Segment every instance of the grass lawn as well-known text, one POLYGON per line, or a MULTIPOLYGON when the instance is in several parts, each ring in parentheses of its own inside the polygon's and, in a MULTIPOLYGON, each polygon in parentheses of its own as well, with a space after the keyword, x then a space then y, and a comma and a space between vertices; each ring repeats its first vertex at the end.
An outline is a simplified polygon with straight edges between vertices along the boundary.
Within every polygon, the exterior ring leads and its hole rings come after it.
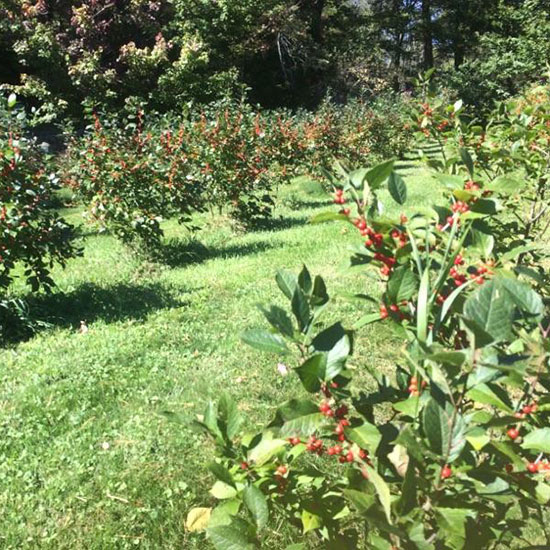
MULTIPOLYGON (((255 304, 282 301, 273 276, 278 268, 298 271, 305 262, 313 274, 323 274, 334 301, 326 317, 327 322, 342 318, 349 327, 359 313, 358 306, 342 298, 343 292, 379 292, 377 280, 347 269, 347 245, 359 242, 356 232, 340 224, 309 225, 311 215, 332 208, 329 198, 316 186, 295 184, 281 190, 273 230, 241 234, 234 232, 227 221, 200 216, 201 231, 193 238, 177 225, 168 223, 164 262, 142 261, 110 237, 91 234, 85 238, 85 254, 54 274, 60 292, 34 300, 33 311, 51 324, 30 340, 0 351, 1 376, 0 503, 0 548, 7 549, 205 549, 209 547, 203 535, 187 535, 183 522, 190 507, 209 504, 211 478, 205 467, 211 459, 210 442, 189 425, 209 399, 216 399, 223 390, 231 393, 254 424, 270 418, 275 405, 299 391, 295 380, 277 374, 277 358, 254 351, 238 341, 241 329, 265 324, 255 304), (161 412, 178 411, 189 424, 170 423, 161 412), (81 319, 88 323, 88 334, 78 333, 81 319)), ((400 345, 382 323, 361 330, 353 366, 371 365, 390 373, 400 345)), ((430 204, 438 195, 437 183, 423 169, 408 163, 400 168, 409 185, 410 205, 430 204)), ((274 529, 271 548, 283 549, 289 541, 274 529)), ((66 210, 67 216, 77 221, 80 213, 66 210)))

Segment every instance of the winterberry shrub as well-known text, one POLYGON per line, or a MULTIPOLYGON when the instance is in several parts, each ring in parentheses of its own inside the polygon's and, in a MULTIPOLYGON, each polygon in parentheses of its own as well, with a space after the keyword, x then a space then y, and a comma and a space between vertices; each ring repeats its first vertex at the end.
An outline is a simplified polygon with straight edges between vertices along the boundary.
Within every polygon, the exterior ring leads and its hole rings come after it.
POLYGON ((548 204, 548 168, 550 164, 550 154, 548 148, 550 136, 550 87, 538 86, 530 89, 522 96, 498 104, 487 120, 479 121, 465 112, 461 100, 449 106, 430 85, 429 77, 419 82, 424 90, 422 104, 413 114, 413 124, 417 130, 417 137, 439 145, 438 155, 424 159, 435 170, 443 185, 456 189, 464 185, 464 193, 481 193, 485 197, 498 190, 504 214, 501 218, 501 237, 508 236, 505 240, 499 239, 499 244, 507 247, 522 244, 526 247, 521 256, 522 261, 530 260, 533 264, 540 260, 540 251, 536 252, 550 227, 550 208, 548 204), (455 178, 456 174, 465 171, 470 175, 468 181, 464 184, 461 177, 455 178))
POLYGON ((140 110, 135 117, 130 117, 123 126, 109 118, 102 119, 94 113, 94 122, 82 140, 73 142, 71 154, 74 160, 65 177, 66 183, 83 199, 88 208, 89 219, 103 230, 109 230, 124 242, 144 245, 148 249, 155 249, 163 234, 160 223, 164 218, 177 217, 181 223, 187 222, 192 211, 202 208, 202 190, 190 175, 189 160, 186 141, 187 133, 184 126, 174 131, 165 130, 157 124, 146 125, 144 112, 140 110))
POLYGON ((228 397, 209 405, 200 423, 215 440, 219 456, 210 468, 217 480, 211 492, 220 503, 213 509, 191 510, 190 524, 208 525, 207 534, 216 548, 255 548, 265 538, 266 526, 286 522, 302 532, 299 540, 325 547, 456 549, 510 547, 513 541, 524 536, 529 518, 544 526, 544 511, 550 499, 550 432, 549 311, 529 276, 515 270, 518 248, 505 253, 495 243, 504 213, 497 205, 501 191, 494 189, 490 197, 450 192, 449 204, 393 217, 382 214, 380 190, 386 187, 395 203, 406 204, 408 187, 389 161, 370 168, 345 172, 331 178, 340 212, 321 215, 315 221, 339 220, 355 225, 360 240, 351 262, 375 273, 383 287, 382 298, 360 295, 367 304, 350 330, 339 323, 323 327, 321 315, 330 302, 322 277, 312 278, 305 267, 298 276, 280 271, 275 280, 290 304, 287 309, 276 306, 262 309, 271 328, 246 330, 242 340, 260 350, 287 357, 309 398, 296 398, 279 406, 272 422, 257 434, 242 433, 239 409, 228 397), (403 338, 402 360, 392 375, 382 373, 364 357, 353 357, 356 368, 363 364, 377 389, 368 391, 356 383, 348 363, 353 354, 354 333, 374 321, 394 328, 403 338))
POLYGON ((72 227, 50 207, 53 192, 59 187, 56 176, 50 173, 43 152, 36 142, 25 134, 25 112, 16 108, 16 99, 13 95, 0 103, 0 338, 5 328, 2 321, 10 302, 6 294, 15 276, 21 274, 34 292, 41 288, 50 289, 54 284, 49 272, 55 263, 63 265, 78 252, 72 241, 72 227))

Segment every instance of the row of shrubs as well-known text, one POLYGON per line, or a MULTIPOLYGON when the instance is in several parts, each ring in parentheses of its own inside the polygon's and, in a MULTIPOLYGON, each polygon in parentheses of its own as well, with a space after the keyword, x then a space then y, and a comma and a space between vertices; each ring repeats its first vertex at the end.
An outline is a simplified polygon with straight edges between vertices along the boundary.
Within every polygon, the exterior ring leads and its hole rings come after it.
POLYGON ((550 216, 547 197, 550 129, 550 87, 533 88, 522 98, 500 105, 484 128, 468 118, 459 102, 449 106, 427 91, 412 118, 419 145, 440 143, 439 155, 426 158, 445 193, 445 199, 431 208, 407 206, 407 186, 390 161, 329 177, 339 211, 320 215, 314 222, 337 220, 355 227, 358 242, 350 261, 378 277, 381 295, 357 295, 362 301, 349 324, 344 321, 327 326, 322 319, 331 299, 321 275, 313 277, 305 267, 298 275, 280 270, 275 278, 287 305, 262 308, 270 328, 246 329, 242 340, 258 349, 282 358, 293 370, 298 386, 295 398, 278 406, 272 422, 256 433, 243 430, 247 423, 229 395, 207 405, 201 425, 212 438, 217 452, 209 467, 216 480, 210 492, 218 503, 190 510, 186 525, 190 531, 203 531, 216 549, 267 547, 274 544, 272 526, 286 525, 295 532, 290 549, 320 548, 419 549, 508 548, 544 544, 550 491, 550 289, 547 270, 548 247, 545 242, 550 216), (402 356, 393 373, 384 373, 366 357, 354 357, 354 339, 363 326, 376 322, 402 340, 402 356), (384 214, 382 189, 408 212, 393 217, 384 214), (371 379, 367 388, 353 379, 359 368, 371 379))
POLYGON ((227 213, 245 228, 256 227, 268 221, 273 208, 276 188, 304 170, 316 176, 339 155, 379 157, 404 153, 412 134, 405 124, 406 112, 401 101, 381 101, 371 106, 358 102, 338 107, 328 102, 316 113, 283 111, 261 112, 244 103, 224 102, 200 110, 162 116, 136 109, 130 114, 117 119, 90 112, 91 123, 82 136, 68 135, 67 150, 55 157, 45 155, 39 143, 26 133, 24 111, 18 108, 13 94, 0 108, 0 167, 1 171, 0 256, 0 336, 15 309, 22 311, 23 303, 7 299, 7 290, 15 273, 23 274, 33 290, 52 288, 50 269, 55 262, 62 264, 81 251, 75 244, 73 228, 55 213, 52 207, 57 191, 62 187, 71 189, 76 200, 85 207, 88 221, 147 252, 153 252, 159 247, 163 234, 161 221, 174 217, 191 228, 192 213, 209 210, 214 214, 227 213))
POLYGON ((407 148, 411 132, 406 130, 404 109, 392 109, 388 103, 372 107, 358 102, 339 107, 326 103, 317 113, 260 112, 243 103, 221 103, 201 111, 161 117, 138 111, 137 116, 123 123, 97 116, 84 138, 73 141, 68 154, 69 166, 67 181, 88 207, 92 219, 127 242, 139 239, 153 249, 162 237, 160 220, 176 216, 185 223, 193 211, 210 210, 217 213, 226 212, 244 227, 254 227, 266 222, 271 215, 276 187, 305 170, 315 173, 332 163, 332 159, 341 155, 353 157, 399 155, 407 148))

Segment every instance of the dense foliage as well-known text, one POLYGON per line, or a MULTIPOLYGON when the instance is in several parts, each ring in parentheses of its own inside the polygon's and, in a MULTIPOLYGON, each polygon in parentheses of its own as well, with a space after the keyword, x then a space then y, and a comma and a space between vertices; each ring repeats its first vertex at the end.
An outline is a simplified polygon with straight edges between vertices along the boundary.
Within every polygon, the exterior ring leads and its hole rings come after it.
POLYGON ((371 105, 356 101, 340 107, 327 103, 317 113, 255 110, 243 103, 221 102, 199 111, 193 110, 182 116, 148 116, 141 110, 124 122, 95 114, 93 121, 83 139, 74 139, 64 160, 65 181, 85 203, 89 212, 89 218, 103 229, 109 229, 126 243, 138 239, 152 249, 158 246, 162 233, 160 221, 174 216, 185 223, 193 211, 209 210, 214 214, 227 213, 245 227, 253 227, 266 222, 271 214, 276 186, 304 173, 316 178, 339 157, 355 160, 403 154, 411 142, 412 130, 406 123, 406 103, 396 97, 371 105))
POLYGON ((4 61, 0 74, 1 85, 17 92, 38 109, 36 121, 45 121, 68 117, 81 118, 83 101, 105 109, 119 108, 130 96, 149 101, 149 107, 162 110, 179 109, 188 101, 208 102, 223 97, 240 97, 245 90, 251 99, 269 107, 290 106, 315 106, 331 89, 339 99, 376 94, 381 89, 392 87, 397 91, 410 87, 409 80, 422 68, 439 67, 443 72, 443 81, 457 91, 461 97, 483 109, 491 108, 492 100, 517 93, 525 83, 542 75, 548 55, 549 0, 468 0, 453 2, 446 0, 375 0, 371 2, 323 0, 226 0, 214 2, 203 0, 179 0, 171 2, 40 1, 12 0, 0 7, 0 54, 4 61))
POLYGON ((208 535, 215 548, 256 548, 269 521, 286 522, 302 530, 304 542, 340 547, 451 549, 509 547, 523 535, 531 517, 543 525, 545 508, 550 499, 550 434, 548 426, 550 405, 548 285, 533 224, 548 213, 539 196, 547 181, 540 169, 537 143, 547 141, 546 110, 549 90, 540 88, 499 109, 486 151, 475 127, 461 120, 462 105, 422 104, 418 123, 423 135, 437 132, 444 149, 443 161, 432 160, 449 201, 430 210, 411 210, 397 218, 385 215, 380 191, 385 187, 394 202, 406 206, 408 188, 391 161, 331 176, 335 203, 343 206, 338 214, 327 213, 317 218, 318 222, 337 219, 354 225, 363 240, 352 256, 352 265, 377 273, 383 289, 381 298, 359 295, 366 308, 359 311, 350 330, 339 322, 326 327, 321 318, 331 300, 321 276, 312 277, 305 266, 299 275, 279 270, 276 280, 289 306, 262 308, 271 330, 251 329, 244 332, 243 341, 261 350, 287 357, 310 399, 293 399, 279 406, 272 422, 259 433, 242 432, 242 416, 229 396, 209 405, 200 423, 217 443, 218 459, 209 466, 217 480, 210 493, 221 503, 215 508, 192 509, 187 523, 197 531, 208 526, 208 535), (371 376, 376 390, 355 385, 352 367, 354 333, 373 321, 394 325, 403 342, 402 361, 391 378, 382 375, 363 358, 354 358, 371 376), (466 146, 475 139, 475 150, 466 146))
POLYGON ((10 317, 7 290, 14 277, 23 276, 34 292, 42 287, 48 289, 54 284, 50 276, 50 269, 56 263, 64 265, 67 259, 75 255, 76 251, 71 241, 72 229, 50 206, 53 191, 59 187, 57 177, 49 172, 43 153, 37 143, 24 134, 24 112, 15 108, 16 96, 10 96, 7 102, 3 101, 0 105, 0 308, 0 337, 7 328, 7 321, 10 317))

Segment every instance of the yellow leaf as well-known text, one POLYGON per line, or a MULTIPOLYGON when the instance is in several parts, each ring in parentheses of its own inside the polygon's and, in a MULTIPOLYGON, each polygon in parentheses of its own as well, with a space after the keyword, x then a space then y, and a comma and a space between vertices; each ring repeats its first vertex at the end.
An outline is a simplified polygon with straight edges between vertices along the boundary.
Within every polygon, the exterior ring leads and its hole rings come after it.
POLYGON ((189 511, 185 524, 186 529, 190 532, 196 532, 204 530, 207 528, 210 518, 212 510, 211 508, 205 508, 197 507, 199 508, 194 508, 189 511))

